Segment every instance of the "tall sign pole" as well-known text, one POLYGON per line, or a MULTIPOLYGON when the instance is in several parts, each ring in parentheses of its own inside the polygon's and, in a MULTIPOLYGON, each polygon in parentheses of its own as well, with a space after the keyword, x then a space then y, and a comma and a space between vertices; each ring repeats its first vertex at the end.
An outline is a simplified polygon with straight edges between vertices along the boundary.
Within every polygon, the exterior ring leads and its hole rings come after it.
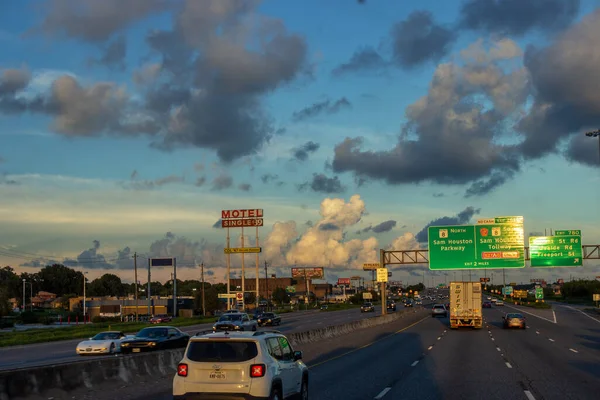
POLYGON ((177 275, 176 258, 173 258, 173 271, 174 269, 173 276, 173 317, 177 317, 177 275))
MULTIPOLYGON (((231 279, 231 267, 230 254, 241 254, 241 292, 245 295, 245 253, 260 253, 263 250, 259 247, 258 228, 263 226, 263 209, 236 209, 234 210, 221 210, 221 222, 222 228, 227 228, 227 244, 224 250, 227 260, 227 270, 228 278, 227 282, 228 290, 228 295, 231 293, 230 281, 231 279), (256 227, 256 247, 245 247, 244 227, 256 227), (237 248, 230 248, 231 243, 230 239, 229 228, 238 228, 242 228, 241 237, 241 247, 237 248)), ((256 280, 257 304, 258 306, 259 286, 259 256, 256 254, 256 264, 257 273, 256 280)), ((241 296, 240 306, 243 306, 245 296, 241 296)), ((230 300, 228 296, 228 305, 230 300)))
MULTIPOLYGON (((259 285, 259 253, 256 253, 256 287, 255 306, 257 310, 259 306, 259 298, 260 294, 259 285)), ((259 231, 257 226, 256 229, 256 248, 260 247, 259 244, 259 231)))
POLYGON ((148 262, 148 274, 147 295, 147 308, 148 306, 147 315, 150 317, 152 315, 151 308, 151 260, 149 257, 148 262))
POLYGON ((203 316, 206 316, 205 297, 205 290, 204 271, 204 264, 202 261, 201 266, 201 276, 202 286, 201 290, 202 300, 202 306, 203 316))
MULTIPOLYGON (((387 305, 386 288, 387 282, 382 280, 381 285, 381 294, 382 302, 381 307, 382 305, 382 315, 386 315, 387 309, 387 305)), ((384 250, 380 248, 380 268, 385 268, 384 259, 384 250)))
POLYGON ((134 299, 135 297, 135 317, 136 323, 138 320, 138 288, 137 267, 137 252, 135 252, 133 257, 134 259, 134 275, 135 283, 134 287, 135 293, 134 299))

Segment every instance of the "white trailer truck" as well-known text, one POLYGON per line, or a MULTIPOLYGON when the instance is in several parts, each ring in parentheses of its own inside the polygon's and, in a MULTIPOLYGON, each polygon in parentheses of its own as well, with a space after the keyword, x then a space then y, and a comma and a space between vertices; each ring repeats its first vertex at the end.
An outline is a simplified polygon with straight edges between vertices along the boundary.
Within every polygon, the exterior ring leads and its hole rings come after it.
POLYGON ((480 282, 450 282, 450 327, 454 329, 465 326, 479 329, 483 327, 482 318, 482 288, 480 282))

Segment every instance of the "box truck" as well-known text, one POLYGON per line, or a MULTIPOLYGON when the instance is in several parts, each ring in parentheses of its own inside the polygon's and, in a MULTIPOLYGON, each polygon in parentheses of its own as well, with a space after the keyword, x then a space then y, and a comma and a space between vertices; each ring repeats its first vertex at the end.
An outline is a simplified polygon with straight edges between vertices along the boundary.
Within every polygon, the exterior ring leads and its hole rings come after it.
POLYGON ((450 327, 454 329, 465 326, 479 329, 483 327, 482 318, 482 288, 480 282, 450 282, 450 327))

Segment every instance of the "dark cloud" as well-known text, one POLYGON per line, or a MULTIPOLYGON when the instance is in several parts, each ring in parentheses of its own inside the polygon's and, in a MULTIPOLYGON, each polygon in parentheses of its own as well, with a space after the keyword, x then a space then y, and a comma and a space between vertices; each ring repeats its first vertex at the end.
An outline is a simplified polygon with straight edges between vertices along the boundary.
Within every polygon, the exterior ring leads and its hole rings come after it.
POLYGON ((567 159, 591 166, 598 166, 600 162, 600 150, 596 144, 597 144, 600 138, 596 137, 588 137, 582 134, 572 137, 565 154, 567 159))
POLYGON ((320 145, 312 141, 309 141, 304 144, 298 147, 292 149, 293 158, 299 161, 306 161, 311 153, 315 152, 319 149, 320 145))
POLYGON ((222 219, 218 219, 212 226, 212 228, 217 228, 221 229, 222 227, 222 219))
POLYGON ((339 76, 347 74, 368 71, 371 75, 374 71, 383 70, 389 66, 389 62, 385 61, 383 57, 372 47, 364 47, 357 50, 352 56, 348 62, 341 64, 332 70, 332 75, 339 76))
POLYGON ((199 187, 203 186, 206 182, 207 181, 207 177, 205 176, 200 176, 202 177, 198 177, 195 183, 195 186, 199 187))
POLYGON ((352 106, 348 99, 345 96, 335 101, 329 99, 319 102, 315 103, 310 106, 306 107, 299 111, 293 113, 292 118, 295 121, 300 121, 317 116, 323 114, 334 114, 340 112, 342 109, 349 108, 352 106))
POLYGON ((88 63, 93 66, 95 65, 104 66, 121 70, 125 70, 125 60, 127 49, 126 40, 124 36, 119 36, 102 49, 102 55, 98 58, 91 58, 88 63))
POLYGON ((230 175, 223 173, 214 178, 212 182, 212 190, 222 190, 227 189, 233 186, 233 179, 230 175))
POLYGON ((371 230, 375 233, 381 233, 390 231, 397 225, 397 221, 392 220, 388 220, 386 221, 379 223, 381 224, 375 225, 371 230))
POLYGON ((504 184, 507 180, 511 179, 514 175, 513 171, 508 170, 506 171, 502 171, 494 172, 490 177, 486 179, 482 179, 474 182, 468 187, 465 193, 464 197, 467 198, 475 196, 481 196, 489 193, 498 187, 504 184))
POLYGON ((104 0, 99 2, 95 0, 50 0, 41 6, 40 11, 44 12, 44 18, 40 26, 33 30, 33 33, 60 34, 90 42, 102 42, 107 40, 115 33, 121 31, 134 22, 142 19, 154 13, 169 9, 175 3, 169 0, 128 0, 124 2, 120 0, 104 0))
POLYGON ((265 174, 261 176, 261 181, 265 184, 267 184, 280 178, 279 177, 277 174, 265 174))
POLYGON ((311 181, 298 185, 298 190, 302 191, 310 188, 312 191, 317 192, 329 194, 340 193, 344 192, 346 189, 341 182, 337 176, 330 178, 323 174, 314 173, 311 181))
POLYGON ((456 34, 451 30, 435 23, 432 14, 426 11, 415 11, 410 14, 406 20, 395 25, 392 30, 393 48, 393 59, 399 66, 410 68, 414 67, 428 61, 438 61, 446 55, 456 38, 456 34))
POLYGON ((477 209, 471 206, 469 206, 455 216, 451 217, 446 216, 433 220, 429 223, 419 232, 414 236, 418 242, 425 243, 428 241, 428 227, 433 226, 463 225, 468 223, 473 216, 480 213, 480 209, 477 209))
POLYGON ((122 186, 127 189, 140 190, 149 190, 171 184, 184 182, 184 177, 181 176, 171 175, 153 180, 137 180, 139 173, 135 169, 131 175, 129 182, 122 183, 122 186))
POLYGON ((389 184, 416 183, 428 181, 443 184, 463 185, 483 180, 487 182, 471 190, 471 194, 487 192, 499 181, 498 176, 507 177, 520 170, 522 158, 517 146, 510 144, 500 144, 498 140, 504 133, 505 120, 516 113, 525 102, 529 91, 527 70, 517 69, 506 72, 498 66, 502 61, 515 57, 519 52, 513 41, 491 43, 489 51, 482 42, 475 43, 469 51, 480 58, 485 57, 490 62, 483 64, 471 58, 461 64, 447 63, 438 66, 427 95, 408 107, 406 111, 407 122, 404 126, 396 144, 388 150, 378 151, 362 149, 363 137, 347 138, 334 148, 333 170, 337 173, 351 172, 358 177, 383 180, 389 184), (484 99, 494 106, 485 108, 479 101, 484 99))
MULTIPOLYGON (((93 269, 115 269, 116 266, 106 261, 105 257, 101 254, 97 253, 100 248, 100 243, 97 239, 93 241, 93 246, 87 250, 82 251, 77 257, 76 260, 77 264, 85 265, 86 268, 93 269)), ((74 261, 73 259, 68 261, 74 261)))
POLYGON ((145 59, 153 61, 150 79, 137 79, 139 97, 130 95, 125 88, 115 83, 100 83, 84 86, 71 77, 58 78, 49 93, 34 101, 21 99, 18 93, 0 98, 0 112, 41 112, 53 117, 52 130, 70 137, 88 137, 109 134, 116 136, 150 135, 152 147, 165 151, 181 148, 197 147, 215 151, 222 162, 229 163, 244 156, 256 153, 274 134, 275 128, 263 105, 263 98, 276 89, 291 82, 307 71, 307 46, 303 37, 289 33, 281 20, 257 14, 258 1, 247 2, 214 0, 177 2, 156 0, 104 1, 87 0, 83 2, 56 0, 49 3, 39 32, 63 33, 68 36, 99 44, 105 44, 133 22, 165 9, 174 10, 173 28, 169 30, 151 30, 145 38, 151 52, 145 59))
POLYGON ((319 226, 319 230, 324 231, 328 231, 339 230, 340 228, 339 226, 333 223, 325 223, 320 225, 319 226))
POLYGON ((356 231, 356 234, 361 234, 366 233, 370 231, 372 231, 373 227, 371 224, 370 226, 360 229, 356 231))
POLYGON ((252 185, 247 183, 240 183, 238 186, 238 188, 239 190, 247 192, 251 190, 252 189, 252 185))
POLYGON ((516 127, 525 137, 519 148, 527 159, 534 159, 556 152, 564 139, 571 139, 566 151, 566 158, 585 164, 594 165, 591 150, 585 150, 586 145, 591 148, 596 147, 594 141, 584 136, 586 130, 600 126, 600 91, 596 85, 589 82, 600 82, 600 49, 596 45, 600 32, 600 9, 584 17, 581 21, 558 36, 555 42, 544 48, 529 47, 525 54, 525 64, 530 74, 535 96, 533 104, 529 112, 516 127))
POLYGON ((434 193, 433 196, 433 197, 437 198, 440 198, 445 196, 445 194, 441 192, 436 192, 438 193, 434 193))
POLYGON ((577 15, 580 7, 580 0, 504 0, 500 1, 480 0, 468 0, 463 3, 461 10, 461 20, 459 24, 461 28, 476 30, 506 36, 521 36, 532 30, 536 30, 548 32, 554 32, 569 26, 577 15))

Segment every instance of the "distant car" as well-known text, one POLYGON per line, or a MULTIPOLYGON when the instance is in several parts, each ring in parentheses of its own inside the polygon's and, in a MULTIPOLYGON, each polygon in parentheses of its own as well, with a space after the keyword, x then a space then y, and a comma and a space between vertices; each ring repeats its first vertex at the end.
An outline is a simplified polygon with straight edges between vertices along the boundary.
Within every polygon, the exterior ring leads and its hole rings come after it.
POLYGON ((264 312, 257 320, 259 326, 264 326, 271 325, 269 326, 280 325, 281 323, 281 317, 275 313, 269 312, 264 312))
POLYGON ((509 313, 502 317, 503 321, 503 328, 512 328, 514 327, 522 329, 526 329, 526 322, 525 318, 522 314, 518 313, 509 313))
POLYGON ((122 353, 137 353, 142 352, 186 347, 190 337, 187 333, 183 332, 176 327, 168 326, 161 326, 157 327, 147 327, 138 332, 133 338, 129 338, 122 341, 121 348, 122 353))
POLYGON ((361 313, 366 312, 375 312, 375 308, 373 304, 370 302, 365 302, 361 307, 361 313))
POLYGON ((323 305, 319 308, 322 310, 326 310, 328 309, 328 305, 326 304, 324 305, 323 305))
POLYGON ((227 313, 222 315, 219 319, 213 326, 213 331, 248 331, 246 330, 256 331, 258 327, 258 320, 254 320, 250 318, 248 314, 244 313, 227 313))
POLYGON ((496 298, 492 298, 491 301, 492 303, 496 303, 497 301, 497 299, 496 298))
POLYGON ((485 301, 484 303, 483 301, 482 307, 485 308, 492 308, 492 303, 489 301, 485 301))
POLYGON ((388 301, 387 304, 387 308, 386 306, 387 310, 397 311, 396 310, 396 305, 394 301, 388 301))
POLYGON ((434 305, 432 308, 432 317, 439 317, 437 316, 447 317, 447 310, 444 304, 435 304, 434 305))
POLYGON ((172 317, 166 314, 160 314, 151 318, 150 323, 152 324, 156 324, 170 322, 172 321, 172 317))
POLYGON ((504 302, 501 300, 497 300, 495 303, 496 306, 504 306, 504 302))
POLYGON ((413 307, 414 305, 414 303, 412 299, 408 299, 405 303, 404 306, 407 307, 413 307))
POLYGON ((107 354, 113 354, 121 351, 121 342, 127 337, 123 332, 117 331, 108 331, 99 333, 85 341, 80 342, 77 346, 76 349, 77 354, 82 355, 107 354))

